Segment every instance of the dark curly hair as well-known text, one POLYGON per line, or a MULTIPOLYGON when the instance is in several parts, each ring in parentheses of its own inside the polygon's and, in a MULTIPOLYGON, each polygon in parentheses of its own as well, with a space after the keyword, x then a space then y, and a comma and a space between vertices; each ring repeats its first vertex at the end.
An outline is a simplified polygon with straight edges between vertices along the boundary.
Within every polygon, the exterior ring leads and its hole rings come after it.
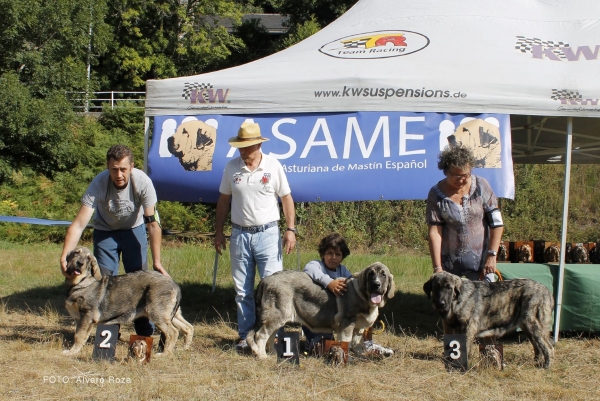
POLYGON ((463 146, 456 146, 454 147, 446 147, 438 156, 438 169, 442 170, 445 174, 453 167, 463 169, 467 167, 473 168, 476 164, 476 160, 472 151, 470 148, 463 146))
POLYGON ((128 147, 124 145, 118 144, 112 146, 107 153, 106 158, 107 164, 112 158, 116 161, 121 161, 124 157, 129 157, 130 164, 134 162, 134 156, 132 150, 128 147))
POLYGON ((344 238, 340 234, 336 233, 332 233, 321 240, 318 248, 319 255, 320 255, 322 259, 327 250, 332 249, 339 249, 342 254, 342 259, 346 258, 350 253, 350 251, 344 238))

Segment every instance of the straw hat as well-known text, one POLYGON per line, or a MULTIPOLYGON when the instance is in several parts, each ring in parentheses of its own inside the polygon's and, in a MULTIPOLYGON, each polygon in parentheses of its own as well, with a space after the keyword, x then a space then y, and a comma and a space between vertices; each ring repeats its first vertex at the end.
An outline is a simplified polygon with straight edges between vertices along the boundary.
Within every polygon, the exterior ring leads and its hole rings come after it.
POLYGON ((239 148, 244 148, 270 140, 261 136, 260 129, 259 125, 255 123, 244 122, 241 126, 236 137, 229 138, 229 143, 232 147, 239 148))

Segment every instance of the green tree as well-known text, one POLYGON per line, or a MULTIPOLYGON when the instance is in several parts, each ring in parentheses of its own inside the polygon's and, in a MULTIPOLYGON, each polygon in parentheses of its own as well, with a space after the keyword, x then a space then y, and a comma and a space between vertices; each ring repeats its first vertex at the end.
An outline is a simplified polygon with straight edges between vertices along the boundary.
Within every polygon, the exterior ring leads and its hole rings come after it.
POLYGON ((154 79, 197 74, 219 68, 233 50, 243 47, 243 42, 227 32, 226 28, 219 23, 221 18, 228 18, 238 25, 242 18, 241 6, 237 3, 225 0, 189 0, 184 2, 177 0, 159 0, 150 2, 145 0, 108 0, 109 7, 106 21, 111 27, 115 40, 101 61, 99 71, 102 76, 109 77, 113 89, 132 90, 145 88, 146 79, 154 79))
POLYGON ((332 22, 339 17, 355 4, 359 0, 256 0, 255 4, 264 8, 268 8, 289 17, 290 26, 301 25, 311 20, 315 20, 319 26, 325 26, 332 22))
POLYGON ((104 22, 106 7, 105 0, 44 1, 40 0, 0 0, 0 44, 0 75, 10 72, 17 73, 20 81, 27 84, 32 95, 36 97, 44 97, 56 91, 86 91, 88 86, 87 63, 94 64, 99 56, 104 52, 111 37, 108 27, 104 22), (91 42, 95 53, 89 52, 91 42), (89 27, 93 27, 91 37, 89 27))
POLYGON ((291 28, 286 36, 280 41, 279 48, 282 50, 292 46, 297 43, 309 37, 320 30, 321 28, 318 22, 313 18, 296 25, 291 28))

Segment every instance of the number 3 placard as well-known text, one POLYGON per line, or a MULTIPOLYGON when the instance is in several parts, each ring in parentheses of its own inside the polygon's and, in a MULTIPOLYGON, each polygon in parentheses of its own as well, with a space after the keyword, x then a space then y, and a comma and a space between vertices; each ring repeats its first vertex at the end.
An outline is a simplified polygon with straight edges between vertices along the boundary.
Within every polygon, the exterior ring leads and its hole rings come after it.
POLYGON ((447 370, 457 370, 466 371, 468 366, 468 359, 466 343, 466 334, 448 334, 444 336, 444 361, 447 370))
POLYGON ((114 360, 115 358, 116 345, 119 337, 119 325, 98 325, 97 327, 93 352, 92 357, 95 360, 114 360))

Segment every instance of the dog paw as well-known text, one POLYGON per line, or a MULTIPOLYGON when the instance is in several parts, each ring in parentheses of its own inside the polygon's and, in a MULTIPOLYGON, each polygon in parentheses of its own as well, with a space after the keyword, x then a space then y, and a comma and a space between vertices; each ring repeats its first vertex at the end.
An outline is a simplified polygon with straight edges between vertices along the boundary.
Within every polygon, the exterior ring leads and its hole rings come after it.
POLYGON ((80 350, 75 350, 72 349, 68 350, 64 350, 63 349, 62 354, 66 356, 71 356, 76 355, 79 351, 80 350))

